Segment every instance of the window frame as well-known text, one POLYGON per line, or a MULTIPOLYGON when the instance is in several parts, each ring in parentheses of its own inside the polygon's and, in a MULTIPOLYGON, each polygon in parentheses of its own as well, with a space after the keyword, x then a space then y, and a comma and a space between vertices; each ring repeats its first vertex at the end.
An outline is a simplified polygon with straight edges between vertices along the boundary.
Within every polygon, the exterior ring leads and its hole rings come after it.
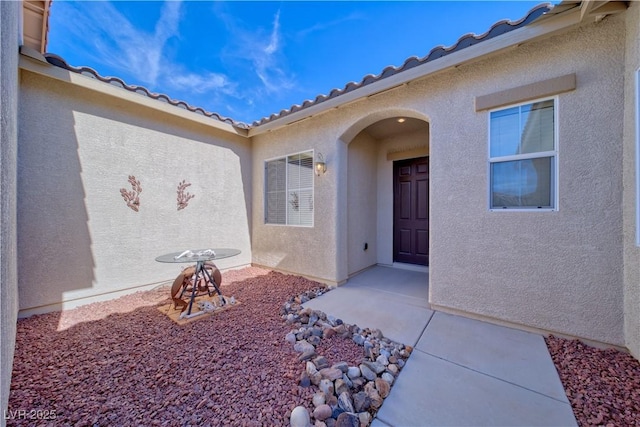
MULTIPOLYGON (((263 202, 263 224, 267 226, 288 227, 314 228, 315 224, 315 149, 308 149, 283 155, 265 159, 263 163, 264 169, 263 202), (312 175, 312 183, 311 188, 313 200, 313 208, 311 214, 311 225, 297 224, 289 224, 289 219, 288 208, 285 208, 285 223, 273 223, 267 222, 268 212, 267 183, 268 163, 278 160, 284 159, 286 165, 288 165, 289 159, 290 157, 311 152, 312 163, 312 167, 311 171, 312 175)), ((285 191, 288 195, 289 191, 288 183, 289 177, 289 168, 285 166, 285 191)))
POLYGON ((487 119, 487 175, 488 179, 487 192, 487 204, 489 212, 554 212, 559 211, 559 123, 558 119, 559 115, 559 98, 556 94, 555 96, 547 96, 522 102, 505 105, 488 110, 487 119), (491 115, 493 112, 502 111, 507 109, 529 105, 539 102, 549 101, 553 100, 554 112, 554 149, 550 151, 492 157, 491 154, 491 115), (530 207, 492 207, 492 182, 491 167, 493 163, 540 158, 546 158, 551 156, 552 160, 553 181, 551 185, 552 194, 551 199, 553 206, 536 208, 530 207))

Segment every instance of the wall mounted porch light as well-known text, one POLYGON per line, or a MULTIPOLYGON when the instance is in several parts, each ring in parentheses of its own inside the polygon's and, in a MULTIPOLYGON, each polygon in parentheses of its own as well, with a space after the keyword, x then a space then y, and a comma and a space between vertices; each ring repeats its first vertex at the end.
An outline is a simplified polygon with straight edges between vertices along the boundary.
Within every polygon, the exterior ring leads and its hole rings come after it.
POLYGON ((316 157, 315 168, 316 175, 319 176, 327 171, 326 170, 326 164, 324 160, 322 153, 318 153, 316 157))

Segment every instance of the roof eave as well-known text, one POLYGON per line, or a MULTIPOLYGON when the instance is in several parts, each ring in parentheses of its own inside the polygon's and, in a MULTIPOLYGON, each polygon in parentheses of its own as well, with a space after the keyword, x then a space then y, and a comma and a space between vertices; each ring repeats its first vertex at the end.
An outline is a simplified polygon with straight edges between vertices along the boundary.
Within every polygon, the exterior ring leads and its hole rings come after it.
POLYGON ((48 40, 49 20, 51 0, 24 0, 22 3, 22 42, 31 48, 37 50, 42 54, 46 51, 48 40))
POLYGON ((225 132, 247 137, 248 135, 247 129, 240 128, 218 120, 147 97, 95 79, 48 63, 45 57, 38 52, 23 45, 20 51, 19 68, 25 70, 57 80, 65 82, 108 96, 120 99, 148 108, 159 111, 210 127, 218 129, 225 132))
POLYGON ((408 84, 413 81, 465 64, 482 59, 488 56, 510 48, 516 47, 524 43, 550 36, 580 23, 581 19, 579 8, 575 8, 563 13, 546 16, 528 25, 439 58, 370 84, 364 86, 335 98, 316 104, 263 124, 251 126, 248 135, 250 137, 281 128, 290 124, 340 108, 352 103, 408 84))

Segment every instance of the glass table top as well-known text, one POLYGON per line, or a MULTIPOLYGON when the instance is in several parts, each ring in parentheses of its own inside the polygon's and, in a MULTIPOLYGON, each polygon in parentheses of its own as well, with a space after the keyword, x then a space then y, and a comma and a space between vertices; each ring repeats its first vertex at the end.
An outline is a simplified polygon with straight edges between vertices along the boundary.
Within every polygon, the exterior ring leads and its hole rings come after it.
POLYGON ((211 249, 185 250, 185 251, 166 254, 155 258, 155 261, 166 263, 188 263, 216 260, 235 256, 241 253, 241 251, 237 249, 227 248, 213 248, 211 249))

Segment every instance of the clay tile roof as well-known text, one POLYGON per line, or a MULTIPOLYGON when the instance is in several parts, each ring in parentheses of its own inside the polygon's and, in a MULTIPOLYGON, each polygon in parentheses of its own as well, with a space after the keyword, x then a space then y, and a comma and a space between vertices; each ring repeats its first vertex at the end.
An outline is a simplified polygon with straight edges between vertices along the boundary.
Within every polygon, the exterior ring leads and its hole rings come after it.
POLYGON ((507 20, 503 20, 496 23, 486 32, 480 35, 470 34, 462 35, 454 45, 449 47, 439 46, 435 47, 424 58, 410 57, 399 67, 388 66, 378 75, 367 75, 359 82, 350 82, 342 89, 336 88, 330 91, 328 95, 318 95, 314 100, 306 100, 300 105, 294 105, 277 113, 253 122, 251 127, 256 127, 268 123, 309 107, 340 96, 381 80, 453 53, 514 30, 524 27, 553 9, 552 4, 541 4, 530 10, 526 16, 519 20, 514 22, 507 20))
MULTIPOLYGON (((517 21, 502 20, 493 24, 489 30, 482 35, 468 34, 461 36, 456 43, 450 47, 438 46, 434 48, 423 58, 409 57, 400 67, 388 66, 378 75, 365 75, 360 82, 348 82, 343 89, 335 88, 326 95, 318 95, 312 100, 305 100, 301 105, 295 105, 254 122, 250 125, 205 110, 199 107, 194 107, 183 101, 173 100, 166 95, 153 93, 144 87, 133 85, 128 85, 122 80, 116 77, 103 77, 90 67, 75 67, 70 65, 62 58, 54 54, 49 53, 44 55, 49 63, 75 73, 81 74, 144 96, 226 123, 241 129, 250 129, 282 118, 291 114, 359 89, 389 77, 430 62, 498 36, 523 27, 555 8, 550 4, 541 4, 530 10, 525 17, 517 21)), ((570 3, 572 8, 574 3, 566 1, 561 4, 570 3)))
POLYGON ((151 92, 145 87, 134 85, 128 85, 122 79, 115 77, 106 77, 102 76, 96 71, 89 67, 76 67, 69 65, 62 57, 47 52, 44 56, 49 63, 72 72, 86 76, 147 97, 156 100, 167 103, 174 106, 229 124, 237 128, 244 129, 249 129, 248 125, 242 122, 236 121, 230 118, 222 116, 217 113, 209 112, 199 107, 194 107, 183 101, 173 99, 164 94, 159 94, 151 92))

